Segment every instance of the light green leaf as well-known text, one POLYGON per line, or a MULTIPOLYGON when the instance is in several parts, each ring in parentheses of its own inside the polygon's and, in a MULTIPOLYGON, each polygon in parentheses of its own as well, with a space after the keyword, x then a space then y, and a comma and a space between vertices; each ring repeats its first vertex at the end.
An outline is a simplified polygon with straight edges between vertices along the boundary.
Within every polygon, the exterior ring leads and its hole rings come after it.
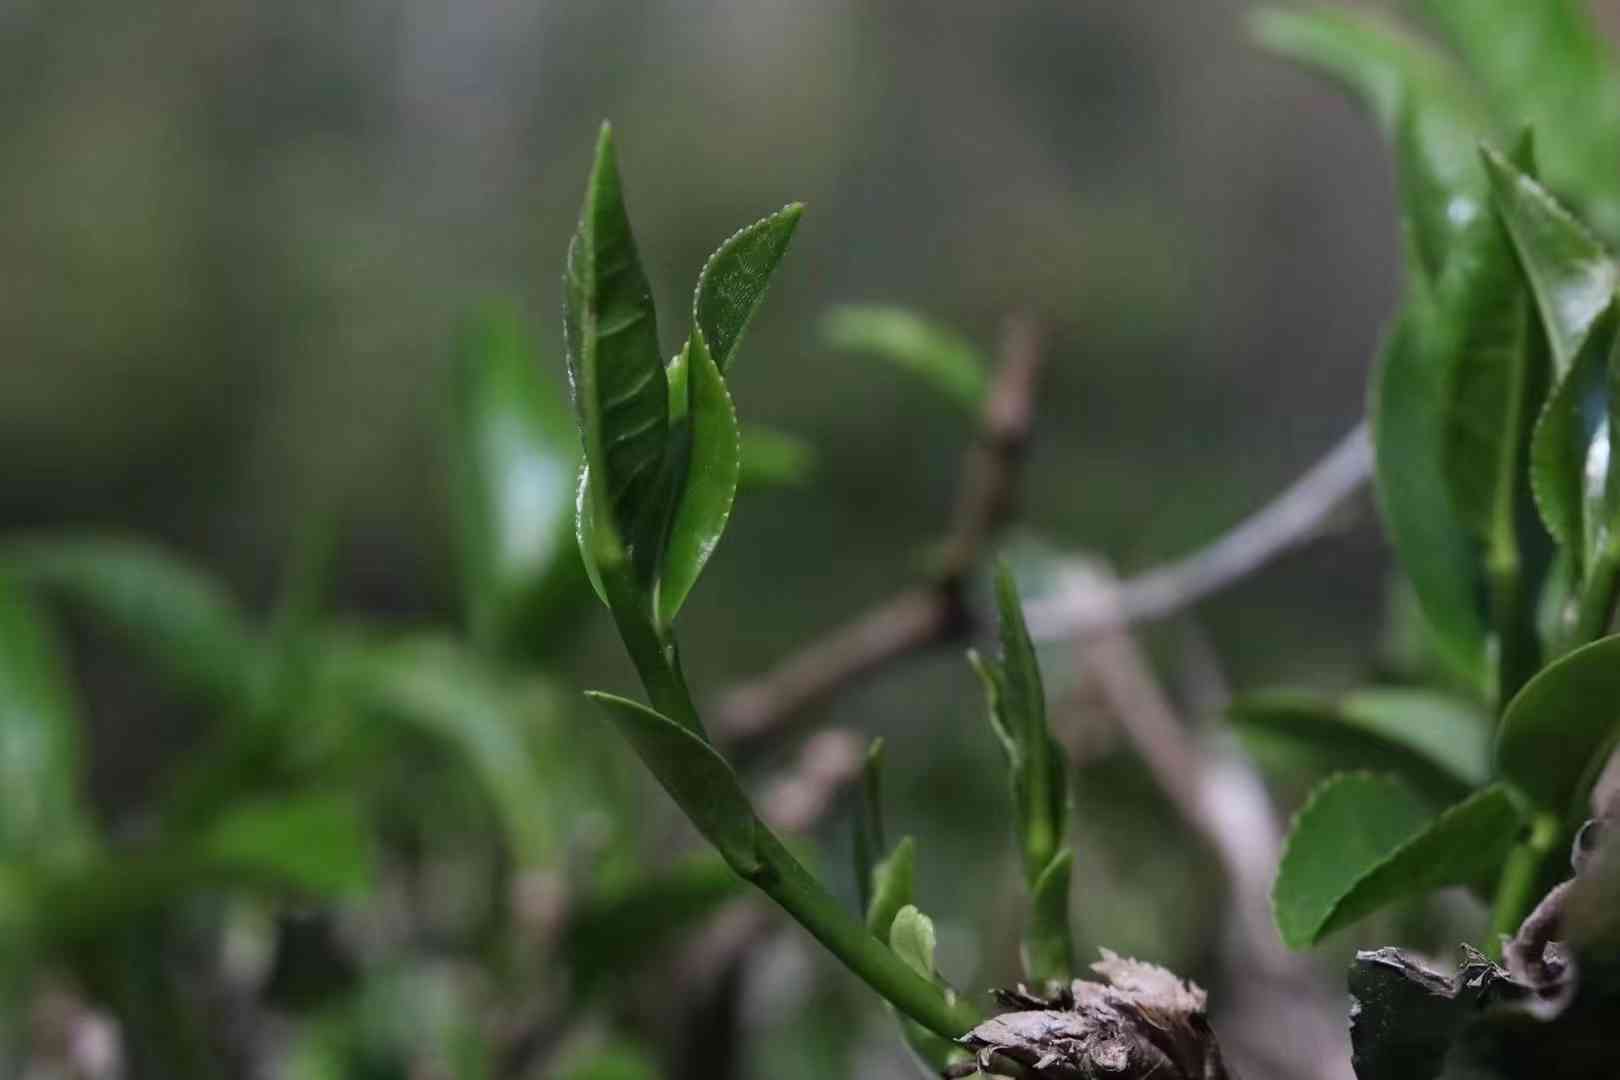
POLYGON ((315 794, 239 803, 230 808, 195 841, 194 855, 211 868, 210 876, 288 886, 322 896, 342 896, 365 892, 374 876, 369 834, 357 800, 351 795, 315 794))
POLYGON ((1483 83, 1499 113, 1514 124, 1532 126, 1544 136, 1544 173, 1551 188, 1568 194, 1599 221, 1605 234, 1620 239, 1620 76, 1613 49, 1581 0, 1415 0, 1415 5, 1449 39, 1483 83))
POLYGON ((687 408, 676 416, 674 461, 685 466, 661 568, 657 607, 660 623, 667 627, 674 619, 723 535, 735 499, 740 463, 740 446, 735 408, 723 378, 701 332, 695 328, 687 348, 677 362, 684 368, 681 377, 671 380, 671 386, 684 384, 688 394, 687 408))
MULTIPOLYGON (((1592 407, 1607 396, 1608 371, 1616 341, 1616 329, 1620 324, 1620 310, 1611 302, 1593 323, 1569 371, 1549 396, 1535 428, 1531 458, 1532 489, 1542 518, 1553 537, 1568 552, 1577 581, 1585 572, 1592 551, 1588 535, 1605 514, 1589 514, 1587 467, 1594 451, 1597 434, 1605 427, 1603 409, 1592 407)), ((1606 462, 1597 475, 1601 479, 1609 474, 1606 462)))
POLYGON ((730 765, 698 735, 647 707, 616 695, 587 691, 587 697, 603 706, 650 770, 691 821, 741 876, 748 877, 758 871, 762 864, 756 841, 762 828, 730 765))
POLYGON ((231 597, 219 582, 156 547, 138 541, 106 537, 37 537, 0 546, 0 569, 21 584, 57 594, 113 630, 177 686, 213 704, 239 703, 253 694, 261 663, 259 646, 231 597))
POLYGON ((602 578, 628 569, 637 588, 650 594, 668 517, 667 441, 669 400, 650 286, 643 272, 624 205, 611 129, 603 125, 578 227, 569 249, 566 275, 565 336, 575 407, 584 441, 592 528, 581 528, 582 554, 602 578))
POLYGON ((1444 468, 1447 427, 1445 351, 1436 346, 1435 317, 1420 304, 1406 308, 1386 341, 1373 390, 1373 417, 1376 492, 1385 523, 1433 637, 1436 653, 1466 682, 1482 691, 1486 685, 1486 628, 1479 598, 1484 592, 1477 549, 1451 500, 1444 468))
POLYGON ((907 904, 895 916, 890 930, 889 941, 891 949, 919 975, 926 979, 933 980, 935 973, 936 934, 932 920, 913 905, 907 904))
POLYGON ((795 203, 741 230, 726 240, 707 262, 700 275, 694 298, 694 323, 706 341, 721 374, 729 372, 744 333, 762 302, 771 277, 787 250, 803 212, 803 205, 795 203))
POLYGON ((1360 690, 1337 699, 1295 691, 1272 691, 1246 695, 1232 702, 1229 720, 1250 745, 1263 755, 1268 750, 1306 751, 1340 769, 1395 772, 1411 782, 1413 788, 1450 803, 1486 781, 1490 770, 1491 725, 1487 717, 1467 702, 1433 691, 1387 688, 1360 690))
POLYGON ((867 906, 866 919, 867 925, 874 935, 886 941, 899 911, 913 901, 915 876, 916 848, 914 839, 908 836, 901 839, 891 854, 876 865, 872 873, 871 900, 867 906))
POLYGON ((745 491, 774 487, 802 485, 808 481, 816 467, 816 450, 811 444, 794 435, 756 425, 742 427, 740 433, 740 449, 741 463, 738 481, 739 488, 745 491))
POLYGON ((92 825, 83 800, 80 720, 75 698, 55 642, 43 618, 11 583, 0 579, 0 862, 30 859, 68 863, 83 854, 91 838, 92 825))
POLYGON ((1023 938, 1023 961, 1026 976, 1038 987, 1054 982, 1067 986, 1074 973, 1073 950, 1069 908, 1073 863, 1073 852, 1067 848, 1060 850, 1036 881, 1031 891, 1031 905, 1029 919, 1023 938))
POLYGON ((1507 228, 1534 295, 1551 348, 1555 377, 1560 380, 1569 372, 1592 325, 1612 300, 1617 282, 1616 266, 1597 240, 1544 187, 1495 150, 1488 147, 1483 152, 1487 171, 1491 178, 1497 210, 1507 228))
POLYGON ((1503 714, 1496 745, 1497 764, 1502 773, 1544 810, 1572 817, 1587 817, 1585 806, 1590 789, 1620 734, 1620 634, 1585 645, 1551 663, 1514 697, 1503 714))
POLYGON ((552 865, 560 855, 557 834, 562 812, 541 772, 525 731, 537 718, 524 712, 543 705, 533 694, 520 699, 499 673, 476 656, 446 642, 423 637, 359 651, 338 673, 353 698, 389 717, 416 728, 450 749, 479 781, 505 831, 515 862, 524 867, 552 865))
POLYGON ((1063 754, 1047 726, 1044 689, 1034 648, 1025 623, 1016 585, 1006 564, 997 567, 995 585, 999 612, 1002 655, 998 662, 970 654, 969 659, 985 684, 990 721, 1008 756, 1017 827, 1027 882, 1032 888, 1051 862, 1061 844, 1067 825, 1067 785, 1063 754))
POLYGON ((831 310, 821 319, 820 334, 830 347, 882 358, 917 374, 969 412, 976 415, 988 391, 987 365, 980 351, 960 336, 904 309, 880 306, 843 306, 831 310))
POLYGON ((543 379, 519 312, 511 305, 488 305, 464 322, 457 336, 456 455, 464 600, 474 636, 487 647, 517 648, 543 630, 578 577, 579 566, 571 537, 581 442, 565 402, 543 379))
POLYGON ((643 1053, 622 1046, 597 1051, 584 1056, 582 1060, 572 1062, 565 1067, 559 1080, 661 1080, 663 1074, 648 1056, 643 1053))
POLYGON ((1273 892, 1274 914, 1284 942, 1291 948, 1303 948, 1393 902, 1447 886, 1466 884, 1498 868, 1516 842, 1523 820, 1504 786, 1498 785, 1483 790, 1433 818, 1425 801, 1391 778, 1362 772, 1337 775, 1319 786, 1293 820, 1273 892))

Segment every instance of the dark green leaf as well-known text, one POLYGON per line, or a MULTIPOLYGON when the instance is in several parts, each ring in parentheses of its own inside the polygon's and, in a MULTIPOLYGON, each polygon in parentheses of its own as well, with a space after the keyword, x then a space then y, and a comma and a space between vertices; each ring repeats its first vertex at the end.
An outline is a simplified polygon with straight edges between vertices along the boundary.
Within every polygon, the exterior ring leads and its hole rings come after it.
POLYGON ((544 380, 518 311, 510 305, 489 305, 466 321, 459 331, 457 349, 456 449, 465 601, 473 633, 486 646, 513 646, 542 628, 579 575, 571 536, 580 439, 564 401, 544 380))
POLYGON ((1403 96, 1399 125, 1395 135, 1402 221, 1411 253, 1412 273, 1425 275, 1432 283, 1440 280, 1455 249, 1481 231, 1494 232, 1488 183, 1477 157, 1478 130, 1469 119, 1448 108, 1445 99, 1435 100, 1416 93, 1403 96))
POLYGON ((745 491, 773 487, 803 485, 816 469, 816 451, 812 445, 794 435, 755 425, 742 427, 740 434, 741 463, 738 481, 739 488, 745 491))
POLYGON ((762 865, 756 842, 760 827, 749 802, 729 764, 699 736, 653 710, 624 698, 600 692, 587 692, 587 696, 605 708, 652 773, 699 830, 715 846, 730 865, 745 878, 755 873, 762 865))
POLYGON ((821 336, 831 347, 882 358, 917 374, 974 415, 978 413, 988 389, 987 366, 979 350, 954 333, 929 322, 914 313, 898 308, 874 306, 843 306, 828 312, 821 321, 821 336))
POLYGON ((915 841, 909 836, 900 840, 891 854, 875 866, 872 875, 872 897, 867 907, 866 922, 873 934, 886 942, 889 938, 890 929, 898 912, 913 901, 916 854, 915 841))
POLYGON ((1394 779, 1365 773, 1349 773, 1330 778, 1314 792, 1292 823, 1273 893, 1274 913, 1285 944, 1300 949, 1392 902, 1447 886, 1466 884, 1498 868, 1516 841, 1523 821, 1504 785, 1489 787, 1431 819, 1426 802, 1394 779))
MULTIPOLYGON (((1605 428, 1603 409, 1593 407, 1607 396, 1608 369, 1616 341, 1616 328, 1620 323, 1620 312, 1612 302, 1593 324, 1566 377, 1562 379, 1547 400, 1537 424, 1532 445, 1531 473, 1532 487, 1542 519, 1557 542, 1567 550, 1577 579, 1584 574, 1590 554, 1589 537, 1592 527, 1606 520, 1606 514, 1588 514, 1588 463, 1593 454, 1597 434, 1605 428)), ((1598 476, 1605 477, 1610 473, 1605 463, 1598 476)))
POLYGON ((669 397, 650 286, 643 272, 624 205, 611 129, 603 125, 578 227, 569 251, 566 276, 565 337, 575 405, 584 442, 592 526, 580 531, 583 557, 603 576, 627 564, 639 588, 650 593, 668 516, 667 450, 669 397))
POLYGON ((1490 767, 1490 722, 1470 704, 1439 692, 1403 689, 1367 689, 1333 699, 1306 693, 1281 690, 1243 696, 1232 703, 1229 715, 1234 726, 1253 745, 1311 752, 1340 769, 1395 772, 1411 782, 1414 789, 1450 803, 1487 780, 1490 767))
POLYGON ((874 874, 879 857, 886 849, 886 843, 881 791, 881 776, 884 752, 884 741, 877 737, 868 747, 862 772, 861 798, 855 814, 852 849, 855 867, 857 890, 862 910, 869 911, 874 888, 874 874))
POLYGON ((195 843, 194 853, 203 863, 218 869, 208 872, 230 879, 272 882, 322 896, 342 896, 366 891, 373 877, 373 866, 368 832, 357 801, 350 795, 307 795, 241 803, 227 810, 195 843))
POLYGON ((660 575, 657 609, 661 625, 670 625, 723 535, 735 497, 741 460, 736 412, 725 382, 700 331, 695 331, 677 363, 684 369, 680 377, 671 380, 671 386, 685 385, 689 396, 686 409, 678 416, 675 438, 681 442, 675 458, 685 464, 660 575))
POLYGON ((1066 986, 1073 977, 1074 967, 1069 905, 1074 853, 1067 848, 1060 850, 1036 881, 1031 891, 1030 914, 1023 941, 1023 962, 1026 976, 1038 987, 1055 981, 1066 986))
POLYGON ((1570 194, 1582 208, 1596 217, 1607 236, 1620 236, 1620 73, 1615 66, 1613 50, 1581 0, 1417 0, 1417 6, 1452 42, 1484 84, 1500 114, 1513 123, 1531 126, 1543 135, 1545 176, 1552 189, 1570 194))
POLYGON ((1588 644, 1556 660, 1535 677, 1512 699, 1503 715, 1495 748, 1501 773, 1527 794, 1539 807, 1561 815, 1583 816, 1587 795, 1620 732, 1620 634, 1588 644))
POLYGON ((82 798, 80 732, 76 701, 55 641, 42 617, 9 582, 0 579, 0 861, 31 859, 69 862, 83 853, 91 838, 92 827, 82 798))
POLYGON ((477 777, 506 832, 515 860, 522 866, 549 866, 559 854, 556 832, 562 810, 540 770, 524 732, 537 718, 525 711, 542 706, 533 696, 520 700, 498 673, 478 658, 444 641, 421 639, 361 651, 339 675, 360 701, 426 733, 452 750, 477 777))
POLYGON ((803 212, 802 204, 792 204, 729 237, 706 263, 700 275, 694 299, 694 321, 708 345, 719 372, 728 373, 744 333, 763 300, 770 279, 785 254, 803 212))
POLYGON ((56 593, 112 629, 179 686, 213 703, 239 703, 253 694, 260 665, 259 646, 223 585, 159 549, 138 541, 95 537, 60 537, 15 542, 0 549, 0 570, 13 576, 19 583, 56 593))
POLYGON ((1570 370, 1591 326, 1612 300, 1617 282, 1616 266, 1595 238, 1537 182, 1500 153, 1487 147, 1483 156, 1492 183, 1497 210, 1507 228, 1534 295, 1551 348, 1554 372, 1560 381, 1570 370))

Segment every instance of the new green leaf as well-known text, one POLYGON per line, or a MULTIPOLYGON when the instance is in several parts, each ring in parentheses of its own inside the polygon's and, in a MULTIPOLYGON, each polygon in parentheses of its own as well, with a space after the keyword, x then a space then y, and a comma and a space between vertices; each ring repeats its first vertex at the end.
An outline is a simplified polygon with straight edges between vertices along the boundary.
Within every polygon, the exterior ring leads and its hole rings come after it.
POLYGON ((888 940, 891 928, 899 911, 913 901, 916 855, 915 841, 910 837, 903 837, 889 856, 876 864, 871 875, 871 898, 867 906, 866 919, 868 928, 882 940, 888 940))
POLYGON ((643 272, 623 200, 611 128, 603 125, 578 227, 569 249, 565 285, 564 330, 570 376, 589 478, 582 481, 591 518, 579 528, 582 555, 602 579, 629 572, 635 589, 650 594, 667 522, 669 482, 667 463, 669 396, 650 285, 643 272))
POLYGON ((1466 884, 1498 868, 1518 838, 1523 819, 1503 785, 1487 788, 1432 818, 1426 801, 1392 778, 1366 773, 1348 773, 1332 777, 1318 788, 1295 817, 1289 833, 1273 893, 1274 912, 1281 937, 1290 948, 1304 948, 1390 903, 1448 886, 1466 884))
POLYGON ((1495 750, 1500 771, 1544 810, 1574 818, 1586 816, 1585 805, 1589 792, 1620 733, 1620 635, 1607 637, 1577 649, 1549 665, 1520 691, 1505 709, 1495 750))
POLYGON ((1030 892, 1030 912, 1022 946, 1025 975, 1037 986, 1056 983, 1066 986, 1074 975, 1073 949, 1069 907, 1073 866, 1073 852, 1066 848, 1061 849, 1036 880, 1030 892))
POLYGON ((788 248, 803 211, 802 204, 792 204, 729 237, 708 261, 701 272, 694 298, 694 322, 708 344, 719 372, 728 373, 745 331, 762 302, 770 280, 788 248))
POLYGON ((932 980, 935 973, 936 934, 932 920, 913 905, 908 904, 895 915, 889 934, 890 948, 920 976, 932 980))

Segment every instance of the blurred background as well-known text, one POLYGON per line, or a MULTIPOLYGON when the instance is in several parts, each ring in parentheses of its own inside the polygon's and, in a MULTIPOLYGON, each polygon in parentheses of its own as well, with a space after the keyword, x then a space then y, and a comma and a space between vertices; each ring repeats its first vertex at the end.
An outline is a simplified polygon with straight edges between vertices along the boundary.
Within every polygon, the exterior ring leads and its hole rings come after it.
MULTIPOLYGON (((563 395, 560 275, 599 121, 614 121, 630 208, 673 351, 695 273, 723 237, 793 199, 809 210, 731 384, 743 417, 798 436, 816 455, 806 482, 750 493, 682 619, 685 663, 699 694, 713 696, 914 579, 948 518, 973 421, 901 370, 827 345, 817 322, 835 304, 907 306, 991 351, 1008 313, 1038 317, 1049 361, 1023 487, 1023 532, 1131 571, 1197 548, 1259 506, 1335 443, 1361 416, 1369 364, 1400 285, 1390 161, 1375 129, 1336 91, 1251 47, 1237 0, 1174 4, 693 0, 681 3, 394 0, 113 4, 0 0, 0 527, 9 537, 88 533, 138 537, 218 578, 252 623, 271 621, 314 519, 331 522, 322 611, 380 634, 465 630, 453 437, 457 322, 494 296, 518 305, 550 392, 563 395)), ((919 837, 919 896, 941 925, 941 965, 963 987, 995 986, 1017 970, 1006 925, 1020 902, 1002 766, 971 671, 950 648, 860 683, 805 719, 888 740, 890 828, 919 837)), ((1220 873, 1102 717, 1082 702, 1056 708, 1082 729, 1074 914, 1082 953, 1106 945, 1219 985, 1220 873)), ((1388 555, 1367 502, 1324 539, 1145 636, 1172 684, 1189 640, 1214 657, 1231 686, 1350 684, 1387 656, 1388 555)), ((113 841, 143 835, 188 754, 217 734, 218 722, 82 616, 63 621, 84 724, 83 773, 93 818, 113 841)), ((760 936, 737 973, 733 1076, 910 1076, 891 1026, 871 996, 790 928, 760 936)), ((556 730, 541 776, 610 775, 623 791, 631 846, 667 847, 676 812, 576 696, 584 688, 633 689, 633 675, 602 609, 579 600, 541 648, 556 730)), ((683 1024, 660 966, 604 977, 588 1019, 546 1034, 529 1075, 564 1075, 602 1047, 694 1077, 693 1032, 622 1024, 625 1014, 683 1024)), ((404 988, 446 1014, 484 1016, 490 961, 428 936, 404 988)), ((280 998, 271 1043, 362 992, 367 962, 344 957, 344 937, 312 933, 316 989, 280 998)), ((299 920, 266 901, 234 932, 273 956, 259 965, 284 979, 299 920)), ((848 896, 847 816, 833 811, 814 832, 826 877, 848 896)), ((439 1076, 409 1052, 328 1075, 439 1076)), ((449 796, 432 805, 451 833, 484 820, 449 796)), ((52 993, 116 1016, 119 1010, 65 975, 52 993)), ((383 739, 354 775, 403 769, 383 739)), ((43 1024, 36 995, 14 1028, 13 1051, 43 1024)), ((795 752, 794 735, 753 763, 761 776, 795 752)), ((471 870, 460 890, 485 903, 488 882, 471 870)), ((354 902, 364 925, 381 920, 375 899, 354 902)), ((1054 657, 1055 696, 1074 686, 1054 657)))

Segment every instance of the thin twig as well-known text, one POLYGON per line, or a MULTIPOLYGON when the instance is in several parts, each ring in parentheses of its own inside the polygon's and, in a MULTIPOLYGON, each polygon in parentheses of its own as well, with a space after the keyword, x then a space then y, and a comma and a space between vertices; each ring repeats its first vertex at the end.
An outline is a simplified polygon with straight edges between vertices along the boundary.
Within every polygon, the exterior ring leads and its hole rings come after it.
POLYGON ((1030 316, 1013 316, 1004 326, 994 380, 981 419, 978 437, 964 458, 961 486, 946 537, 940 545, 929 580, 910 587, 822 637, 758 677, 725 693, 711 714, 710 730, 715 740, 735 748, 770 733, 831 694, 895 660, 967 635, 972 629, 962 597, 963 585, 986 545, 1010 519, 1015 502, 1019 471, 1034 415, 1035 390, 1043 364, 1038 329, 1030 316))

